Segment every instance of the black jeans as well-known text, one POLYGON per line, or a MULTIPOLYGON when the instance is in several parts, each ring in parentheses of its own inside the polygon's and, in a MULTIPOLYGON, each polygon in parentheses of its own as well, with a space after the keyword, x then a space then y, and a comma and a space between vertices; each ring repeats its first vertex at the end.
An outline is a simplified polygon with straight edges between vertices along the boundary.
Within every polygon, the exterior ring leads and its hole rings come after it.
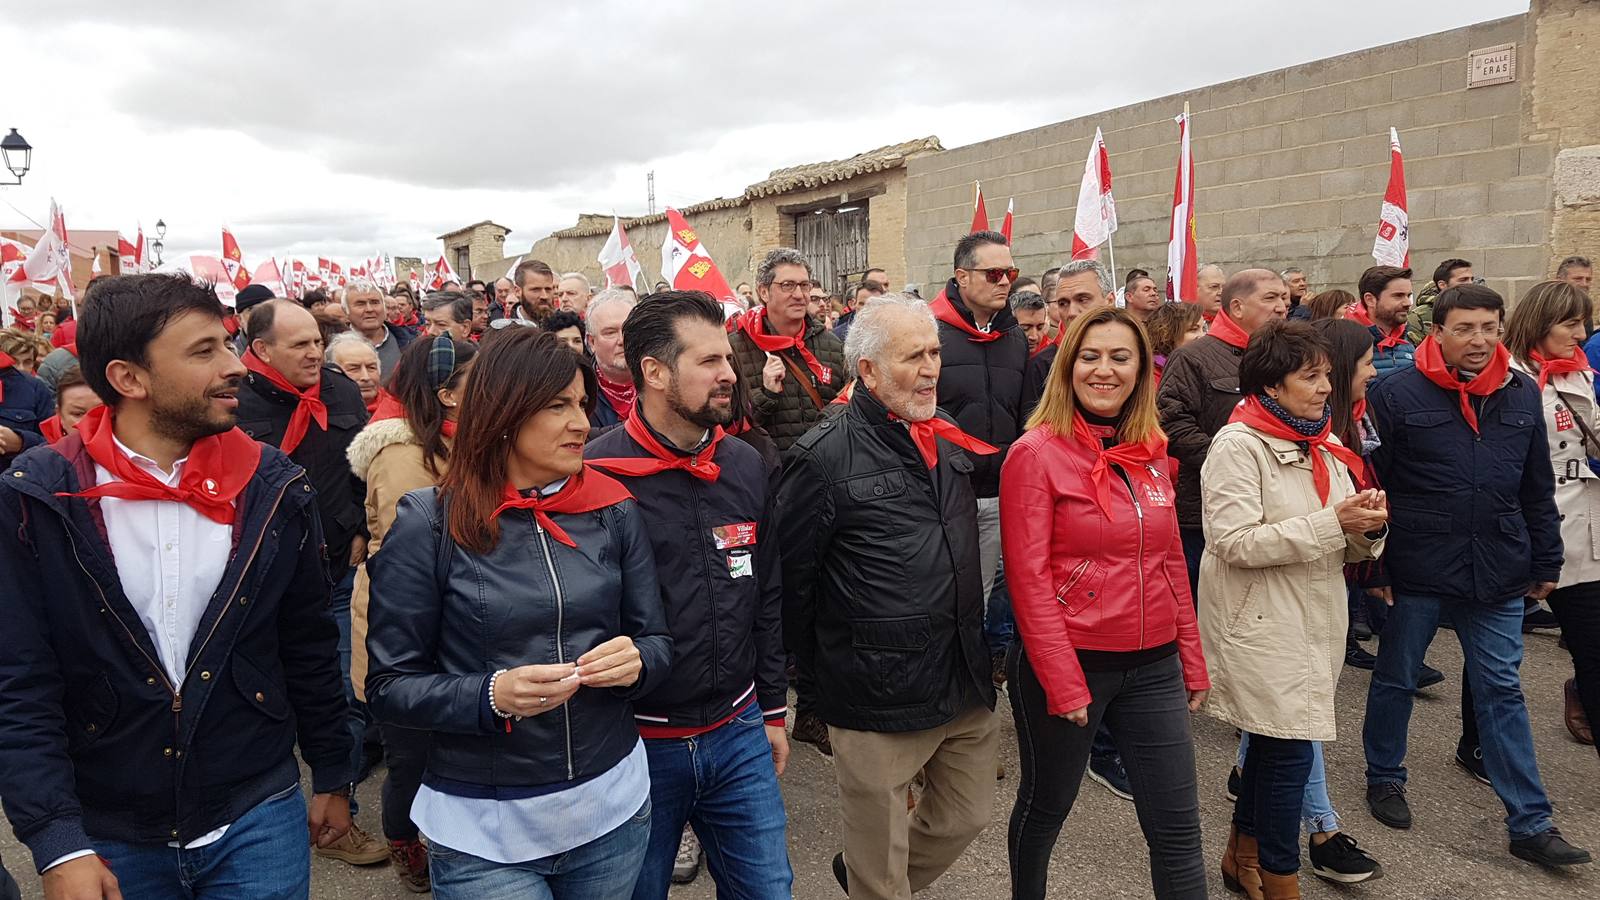
POLYGON ((387 772, 381 789, 382 812, 382 826, 385 838, 392 841, 418 839, 418 827, 409 819, 409 812, 421 785, 430 739, 429 732, 386 724, 382 724, 387 772))
POLYGON ((1198 605, 1198 584, 1201 561, 1206 545, 1204 531, 1200 528, 1180 528, 1180 536, 1190 583, 1192 598, 1196 606, 1198 605))
POLYGON ((0 900, 20 900, 20 891, 18 886, 4 866, 0 864, 0 900))
MULTIPOLYGON (((1108 726, 1131 783, 1138 820, 1149 847, 1153 895, 1158 898, 1205 898, 1206 878, 1202 851, 1193 742, 1181 669, 1177 655, 1123 672, 1090 672, 1085 675, 1093 698, 1085 727, 1048 714, 1045 694, 1019 641, 1012 646, 1006 663, 1021 760, 1021 776, 1007 836, 1013 898, 1045 898, 1049 858, 1078 793, 1095 736, 1102 722, 1108 726)), ((1104 851, 1104 839, 1092 838, 1093 853, 1104 851)))
POLYGON ((1600 582, 1587 582, 1554 591, 1546 600, 1560 625, 1568 652, 1572 656, 1577 690, 1583 709, 1592 729, 1600 729, 1600 582))
POLYGON ((1251 733, 1233 820, 1239 832, 1258 838, 1260 868, 1273 874, 1294 875, 1300 868, 1299 847, 1302 801, 1313 763, 1314 753, 1311 741, 1283 739, 1251 733))

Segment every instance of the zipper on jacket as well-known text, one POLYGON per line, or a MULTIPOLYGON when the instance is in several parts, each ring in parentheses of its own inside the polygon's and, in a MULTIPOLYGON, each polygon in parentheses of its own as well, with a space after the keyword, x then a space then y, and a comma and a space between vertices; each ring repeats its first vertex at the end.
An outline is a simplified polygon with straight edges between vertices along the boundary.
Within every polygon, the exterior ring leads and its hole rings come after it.
MULTIPOLYGON (((719 681, 718 677, 720 659, 716 627, 717 616, 715 599, 717 594, 711 573, 715 558, 708 559, 702 549, 703 580, 710 607, 711 616, 707 623, 711 643, 710 668, 710 685, 713 697, 719 696, 719 681)), ((709 533, 708 525, 702 513, 704 506, 701 502, 702 487, 698 484, 691 484, 690 488, 694 495, 695 520, 698 534, 705 535, 709 533)), ((695 454, 691 459, 692 464, 697 463, 699 454, 695 454)), ((691 483, 699 480, 690 478, 691 483)), ((755 559, 752 553, 752 566, 755 559)), ((718 549, 717 554, 724 553, 718 549)))
MULTIPOLYGON (((557 617, 556 630, 556 641, 557 663, 565 663, 562 634, 564 615, 564 597, 551 555, 551 547, 545 530, 535 519, 534 524, 539 536, 548 573, 555 593, 557 617)), ((562 710, 564 723, 567 776, 569 781, 575 779, 575 770, 573 759, 570 712, 570 705, 562 704, 562 710)))
POLYGON ((1130 476, 1125 481, 1138 518, 1137 570, 1139 589, 1139 649, 1144 649, 1145 641, 1145 617, 1146 597, 1144 573, 1144 534, 1145 530, 1144 513, 1130 476))

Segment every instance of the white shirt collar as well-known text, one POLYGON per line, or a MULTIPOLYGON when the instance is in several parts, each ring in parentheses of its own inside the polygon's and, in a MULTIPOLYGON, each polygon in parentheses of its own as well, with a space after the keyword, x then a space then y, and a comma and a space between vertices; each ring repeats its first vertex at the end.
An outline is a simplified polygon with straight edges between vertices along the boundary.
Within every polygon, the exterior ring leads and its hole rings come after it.
POLYGON ((164 471, 157 462, 132 450, 113 434, 114 444, 118 451, 127 457, 136 465, 169 487, 176 487, 181 480, 183 469, 187 461, 187 456, 176 461, 170 474, 164 471))

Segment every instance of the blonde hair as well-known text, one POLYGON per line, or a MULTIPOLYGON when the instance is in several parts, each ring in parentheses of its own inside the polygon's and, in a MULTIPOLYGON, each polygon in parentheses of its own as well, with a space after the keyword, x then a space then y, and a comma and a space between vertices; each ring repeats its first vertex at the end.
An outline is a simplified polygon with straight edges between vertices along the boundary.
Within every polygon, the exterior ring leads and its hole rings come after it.
POLYGON ((1525 365, 1532 365, 1530 355, 1555 325, 1573 319, 1588 320, 1590 301, 1580 288, 1568 282, 1559 280, 1547 280, 1534 285, 1512 309, 1506 320, 1503 342, 1512 355, 1525 365))
POLYGON ((1040 401, 1026 423, 1028 431, 1044 425, 1060 436, 1070 437, 1079 408, 1073 384, 1072 370, 1090 329, 1101 325, 1119 323, 1128 326, 1134 334, 1139 357, 1139 378, 1123 407, 1124 415, 1118 438, 1129 443, 1141 443, 1155 436, 1163 436, 1156 408, 1156 393, 1150 340, 1141 323, 1124 309, 1105 306, 1079 316, 1070 324, 1047 377, 1040 401))

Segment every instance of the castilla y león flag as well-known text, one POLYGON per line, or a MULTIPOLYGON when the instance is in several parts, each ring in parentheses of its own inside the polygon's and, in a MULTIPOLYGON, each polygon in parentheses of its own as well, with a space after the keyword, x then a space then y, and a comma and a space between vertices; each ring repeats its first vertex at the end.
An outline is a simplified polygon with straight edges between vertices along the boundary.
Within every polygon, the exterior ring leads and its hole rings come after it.
POLYGON ((1409 267, 1409 228, 1406 191, 1402 153, 1396 129, 1391 128, 1391 164, 1390 175, 1381 210, 1380 219, 1372 254, 1377 264, 1399 267, 1409 267))
POLYGON ((250 273, 243 264, 241 250, 230 230, 225 227, 222 230, 222 251, 221 262, 235 290, 242 290, 251 283, 250 273))
POLYGON ((1176 176, 1169 237, 1167 295, 1168 299, 1193 303, 1198 301, 1193 159, 1191 141, 1191 124, 1188 106, 1186 102, 1184 112, 1175 119, 1180 128, 1180 153, 1176 176))
POLYGON ((733 298, 733 292, 695 231, 678 210, 668 207, 666 211, 668 230, 662 246, 662 276, 675 290, 707 292, 713 299, 721 301, 733 298))
POLYGON ((1071 253, 1072 259, 1096 259, 1100 245, 1106 243, 1118 227, 1115 203, 1111 192, 1112 178, 1108 154, 1101 129, 1097 128, 1087 159, 1077 202, 1071 253))
POLYGON ((621 285, 634 286, 642 273, 642 268, 635 254, 627 235, 618 218, 614 215, 614 226, 610 236, 598 254, 598 261, 605 275, 607 288, 621 285))

